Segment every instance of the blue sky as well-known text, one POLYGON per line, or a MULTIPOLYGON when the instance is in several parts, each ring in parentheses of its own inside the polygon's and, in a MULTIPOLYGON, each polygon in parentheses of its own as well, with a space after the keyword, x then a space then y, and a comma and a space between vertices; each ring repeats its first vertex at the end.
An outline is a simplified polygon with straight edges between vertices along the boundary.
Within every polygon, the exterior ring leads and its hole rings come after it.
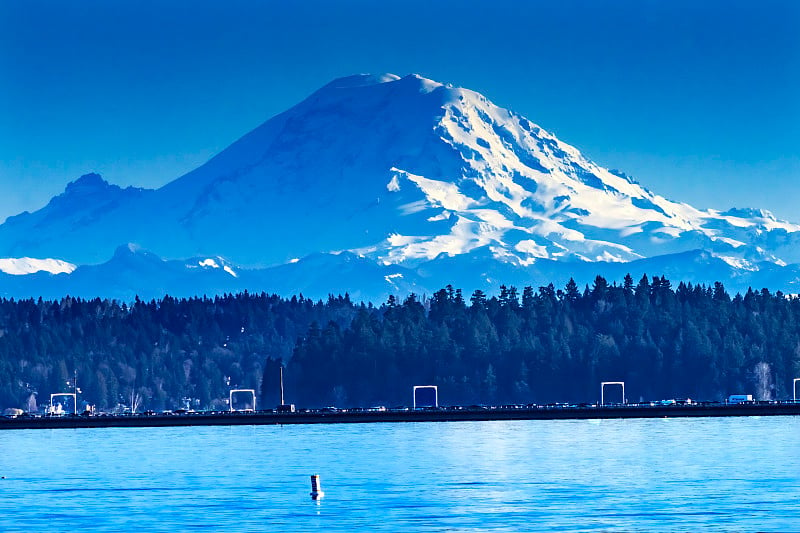
POLYGON ((294 104, 333 78, 360 72, 418 73, 433 79, 480 91, 499 105, 513 109, 572 144, 601 165, 626 171, 656 193, 701 207, 753 206, 771 209, 777 216, 800 222, 800 40, 800 2, 593 1, 367 1, 245 2, 237 1, 37 2, 5 2, 0 8, 0 218, 40 207, 82 173, 97 171, 114 184, 157 187, 194 168, 263 121, 294 104))

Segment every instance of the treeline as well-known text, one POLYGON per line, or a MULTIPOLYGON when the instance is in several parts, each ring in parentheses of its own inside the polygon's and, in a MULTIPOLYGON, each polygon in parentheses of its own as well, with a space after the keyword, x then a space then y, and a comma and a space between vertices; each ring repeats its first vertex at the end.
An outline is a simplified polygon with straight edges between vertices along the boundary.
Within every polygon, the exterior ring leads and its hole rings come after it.
POLYGON ((30 410, 49 401, 51 393, 74 392, 73 380, 77 374, 79 404, 86 402, 105 410, 138 403, 139 409, 173 409, 184 405, 183 398, 191 398, 193 406, 223 407, 230 388, 259 388, 267 358, 289 360, 296 340, 314 322, 350 324, 356 308, 347 297, 332 297, 325 303, 298 297, 284 299, 274 295, 245 293, 211 298, 176 299, 168 296, 158 301, 136 301, 130 305, 110 300, 65 298, 58 301, 0 299, 0 407, 18 407, 30 410))
POLYGON ((601 276, 582 290, 571 280, 564 289, 525 287, 520 295, 515 287, 502 287, 499 296, 490 298, 476 290, 467 302, 460 291, 447 286, 425 303, 412 296, 400 303, 392 299, 378 310, 359 309, 350 327, 313 325, 298 345, 288 367, 299 404, 410 404, 412 385, 439 385, 441 403, 503 403, 592 402, 599 400, 601 381, 625 381, 627 397, 632 401, 685 397, 715 401, 736 393, 750 393, 760 399, 792 398, 792 378, 800 375, 800 300, 764 290, 731 297, 720 282, 711 287, 680 283, 675 289, 665 277, 642 278, 637 284, 627 275, 622 285, 610 285, 601 276))
POLYGON ((731 297, 719 282, 712 287, 680 283, 676 288, 665 277, 643 278, 636 284, 628 275, 620 286, 598 277, 591 287, 580 288, 572 281, 565 287, 505 287, 493 298, 477 290, 468 297, 449 285, 429 298, 410 296, 401 302, 392 297, 379 307, 354 303, 345 295, 322 301, 247 293, 210 298, 137 300, 130 305, 107 300, 0 300, 0 406, 33 409, 56 392, 71 392, 76 374, 80 400, 107 409, 138 403, 139 409, 175 409, 191 398, 193 407, 224 407, 230 388, 256 388, 261 407, 278 404, 278 369, 285 366, 286 400, 302 406, 409 405, 413 385, 438 385, 442 404, 582 402, 597 401, 600 381, 625 381, 628 400, 674 398, 719 399, 733 393, 751 393, 762 399, 791 398, 792 378, 800 376, 800 299, 764 290, 731 297))

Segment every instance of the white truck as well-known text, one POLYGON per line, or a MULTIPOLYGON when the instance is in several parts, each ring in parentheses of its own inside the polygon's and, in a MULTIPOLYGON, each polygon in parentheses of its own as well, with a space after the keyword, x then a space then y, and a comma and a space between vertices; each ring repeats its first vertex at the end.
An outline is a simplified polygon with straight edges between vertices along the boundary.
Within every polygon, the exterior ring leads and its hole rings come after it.
POLYGON ((737 404, 747 402, 752 402, 754 397, 750 394, 737 394, 735 395, 730 395, 728 399, 728 404, 737 404))

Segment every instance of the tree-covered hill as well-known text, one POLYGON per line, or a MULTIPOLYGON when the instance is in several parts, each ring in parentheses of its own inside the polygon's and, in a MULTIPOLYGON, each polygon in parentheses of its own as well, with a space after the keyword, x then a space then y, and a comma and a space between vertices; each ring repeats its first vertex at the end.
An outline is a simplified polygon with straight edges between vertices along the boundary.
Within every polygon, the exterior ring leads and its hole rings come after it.
POLYGON ((503 288, 498 298, 488 298, 478 290, 467 301, 451 286, 436 293, 425 306, 413 296, 401 304, 391 301, 376 311, 360 310, 348 329, 332 323, 321 329, 314 324, 296 349, 289 367, 300 403, 408 403, 413 384, 436 384, 444 403, 589 402, 598 401, 600 381, 625 381, 627 395, 631 400, 685 397, 713 400, 735 393, 751 393, 761 399, 791 397, 792 378, 800 374, 800 300, 764 291, 730 297, 719 282, 713 288, 680 284, 674 289, 666 278, 642 279, 635 285, 629 275, 621 286, 611 285, 598 276, 593 286, 580 291, 573 281, 563 289, 526 287, 520 296, 515 287, 503 288))
POLYGON ((598 401, 600 381, 625 381, 629 400, 687 397, 715 400, 737 393, 750 393, 761 399, 791 398, 792 377, 800 376, 800 299, 764 290, 731 297, 720 283, 710 287, 680 283, 676 288, 664 277, 635 281, 627 276, 620 286, 598 277, 592 286, 581 289, 572 281, 563 288, 504 287, 496 298, 477 291, 467 298, 449 285, 429 298, 408 297, 402 303, 392 298, 379 307, 354 303, 347 297, 330 297, 327 302, 246 293, 215 298, 173 299, 123 304, 112 301, 65 298, 59 301, 0 300, 0 406, 30 408, 35 398, 44 403, 52 392, 68 392, 66 385, 76 370, 82 399, 106 410, 140 395, 143 408, 159 409, 180 407, 183 398, 194 398, 201 407, 223 406, 230 388, 255 388, 264 408, 278 403, 278 368, 286 365, 286 400, 302 406, 408 405, 413 385, 438 384, 442 404, 582 402, 598 401))
POLYGON ((36 401, 46 403, 51 393, 72 392, 72 380, 76 372, 80 400, 109 410, 120 404, 130 405, 137 396, 141 398, 140 408, 169 409, 183 406, 182 398, 195 398, 202 407, 220 405, 230 388, 259 388, 267 358, 289 360, 296 339, 314 321, 349 323, 357 310, 347 297, 330 298, 326 303, 300 298, 285 299, 264 294, 257 295, 245 293, 211 298, 177 299, 166 297, 158 301, 136 301, 130 305, 107 300, 83 300, 68 297, 58 301, 0 300, 0 406, 29 407, 36 401))

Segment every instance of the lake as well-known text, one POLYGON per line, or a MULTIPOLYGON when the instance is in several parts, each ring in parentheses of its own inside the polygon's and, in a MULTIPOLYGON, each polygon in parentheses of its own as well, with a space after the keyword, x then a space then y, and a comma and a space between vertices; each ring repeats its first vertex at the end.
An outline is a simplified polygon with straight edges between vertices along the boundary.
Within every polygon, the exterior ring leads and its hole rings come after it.
POLYGON ((772 417, 575 421, 528 421, 161 428, 124 428, 57 430, 13 430, 0 433, 0 531, 322 531, 800 531, 800 417, 772 417), (309 497, 311 474, 320 474, 325 497, 315 502, 309 497))

